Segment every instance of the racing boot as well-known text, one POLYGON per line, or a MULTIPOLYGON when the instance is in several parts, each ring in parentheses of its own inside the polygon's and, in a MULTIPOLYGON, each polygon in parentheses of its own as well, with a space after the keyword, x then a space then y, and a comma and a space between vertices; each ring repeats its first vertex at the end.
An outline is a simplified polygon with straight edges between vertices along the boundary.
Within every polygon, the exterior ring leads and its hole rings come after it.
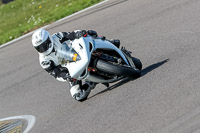
POLYGON ((120 46, 120 40, 118 39, 112 39, 108 41, 110 42, 116 46, 118 49, 120 46))

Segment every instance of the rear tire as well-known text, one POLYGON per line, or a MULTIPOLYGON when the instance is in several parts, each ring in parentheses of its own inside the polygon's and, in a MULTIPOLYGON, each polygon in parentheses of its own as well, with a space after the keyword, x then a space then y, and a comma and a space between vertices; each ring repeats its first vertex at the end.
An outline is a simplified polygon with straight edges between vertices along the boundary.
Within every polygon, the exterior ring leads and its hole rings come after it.
POLYGON ((132 59, 137 69, 142 70, 142 61, 141 63, 140 59, 133 57, 132 58, 132 59))
POLYGON ((98 60, 96 66, 97 69, 99 70, 107 73, 116 75, 121 76, 136 78, 140 77, 141 75, 141 71, 139 69, 131 67, 119 65, 117 64, 115 64, 101 60, 98 60))

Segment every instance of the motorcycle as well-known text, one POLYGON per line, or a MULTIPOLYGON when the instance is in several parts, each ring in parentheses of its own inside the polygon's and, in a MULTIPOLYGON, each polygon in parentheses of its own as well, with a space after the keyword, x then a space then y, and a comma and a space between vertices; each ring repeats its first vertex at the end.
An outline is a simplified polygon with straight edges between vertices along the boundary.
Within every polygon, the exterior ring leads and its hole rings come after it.
POLYGON ((104 38, 106 37, 93 37, 89 35, 85 36, 87 37, 82 37, 73 41, 70 44, 65 43, 62 47, 58 53, 60 54, 59 58, 62 66, 67 68, 72 79, 73 78, 79 80, 84 80, 88 82, 107 84, 115 82, 120 80, 126 77, 134 78, 138 78, 141 74, 142 64, 140 60, 136 58, 131 56, 131 52, 126 50, 123 46, 121 49, 120 49, 109 41, 104 38))

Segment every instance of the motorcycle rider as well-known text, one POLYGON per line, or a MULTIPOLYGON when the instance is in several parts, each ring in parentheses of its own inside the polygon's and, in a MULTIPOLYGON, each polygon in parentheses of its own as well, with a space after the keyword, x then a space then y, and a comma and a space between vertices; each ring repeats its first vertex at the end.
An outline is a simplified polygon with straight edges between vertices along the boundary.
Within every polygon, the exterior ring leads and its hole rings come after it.
MULTIPOLYGON (((54 76, 57 80, 65 82, 68 81, 70 85, 70 92, 73 98, 79 101, 81 101, 85 100, 91 91, 96 85, 95 83, 89 82, 85 82, 82 86, 82 82, 79 80, 71 78, 67 69, 68 68, 62 67, 59 63, 57 54, 57 50, 62 46, 60 45, 67 45, 62 43, 65 42, 68 44, 72 41, 81 37, 85 37, 89 34, 91 36, 96 37, 98 36, 96 31, 92 30, 87 30, 89 31, 83 30, 79 30, 71 32, 61 32, 55 33, 51 36, 49 32, 44 29, 39 29, 34 32, 32 36, 32 43, 35 49, 38 51, 39 55, 39 59, 41 67, 47 71, 50 75, 54 76)), ((110 40, 111 44, 112 43, 119 48, 120 42, 119 40, 110 40)), ((102 38, 105 39, 105 37, 102 38)))

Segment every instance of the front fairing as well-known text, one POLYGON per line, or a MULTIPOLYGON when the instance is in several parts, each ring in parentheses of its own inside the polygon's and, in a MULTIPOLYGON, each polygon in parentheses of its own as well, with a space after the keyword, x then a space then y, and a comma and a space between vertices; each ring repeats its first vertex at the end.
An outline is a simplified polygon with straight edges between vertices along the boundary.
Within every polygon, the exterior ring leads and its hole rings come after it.
POLYGON ((79 39, 75 39, 71 44, 71 47, 75 50, 80 57, 81 59, 75 62, 73 62, 65 64, 65 67, 67 67, 71 77, 76 79, 80 80, 87 76, 87 68, 89 64, 91 57, 90 45, 88 44, 92 43, 92 38, 90 37, 84 37, 83 39, 83 37, 79 39))
POLYGON ((81 58, 77 52, 70 46, 67 45, 67 43, 63 43, 60 50, 59 48, 57 51, 59 62, 61 65, 67 63, 75 62, 81 60, 81 58))

